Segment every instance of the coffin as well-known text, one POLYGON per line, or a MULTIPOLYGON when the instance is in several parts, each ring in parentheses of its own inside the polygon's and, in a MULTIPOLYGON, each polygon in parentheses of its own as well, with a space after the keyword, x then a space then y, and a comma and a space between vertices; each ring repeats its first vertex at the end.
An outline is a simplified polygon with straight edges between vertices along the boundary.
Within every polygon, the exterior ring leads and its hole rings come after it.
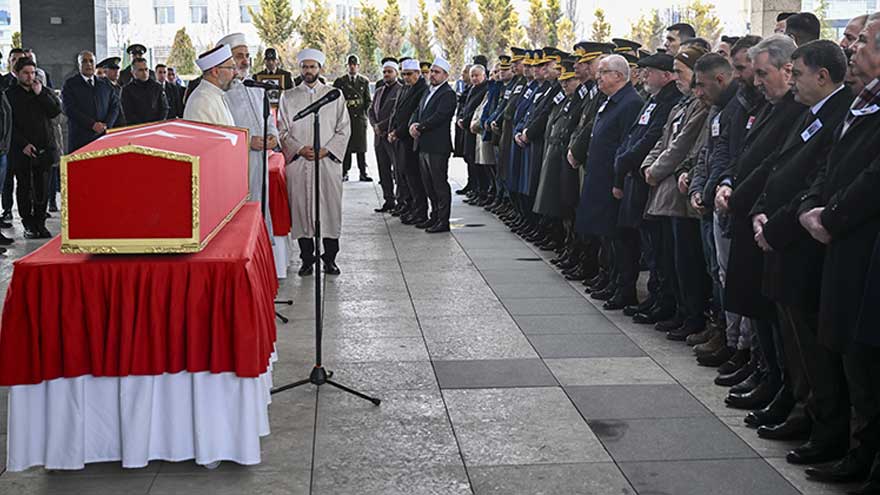
POLYGON ((188 253, 201 251, 247 200, 248 193, 248 133, 246 129, 210 125, 183 120, 173 120, 111 131, 97 140, 61 158, 62 204, 62 253, 188 253))

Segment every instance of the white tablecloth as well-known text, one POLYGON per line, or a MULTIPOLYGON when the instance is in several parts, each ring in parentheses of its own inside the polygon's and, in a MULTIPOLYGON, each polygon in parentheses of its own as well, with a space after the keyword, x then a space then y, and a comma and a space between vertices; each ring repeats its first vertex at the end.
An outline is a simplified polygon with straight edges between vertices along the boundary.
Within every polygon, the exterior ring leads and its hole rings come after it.
POLYGON ((209 464, 216 461, 233 461, 247 466, 260 463, 260 438, 269 434, 268 406, 271 401, 271 363, 267 372, 257 378, 241 378, 232 373, 185 372, 154 376, 96 377, 89 376, 53 380, 35 385, 10 387, 8 419, 7 466, 9 471, 21 471, 33 466, 44 466, 48 469, 82 469, 86 463, 120 461, 125 468, 144 467, 152 460, 179 461, 193 459, 199 464, 209 464))
POLYGON ((273 252, 277 276, 278 279, 283 279, 287 278, 287 270, 289 262, 288 254, 289 248, 289 236, 274 236, 273 252))

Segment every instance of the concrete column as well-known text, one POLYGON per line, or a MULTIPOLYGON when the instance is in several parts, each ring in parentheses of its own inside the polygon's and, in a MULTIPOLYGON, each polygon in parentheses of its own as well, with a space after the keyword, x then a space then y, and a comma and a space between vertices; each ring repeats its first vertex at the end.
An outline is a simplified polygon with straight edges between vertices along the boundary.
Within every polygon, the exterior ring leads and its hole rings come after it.
POLYGON ((751 0, 751 4, 750 33, 761 36, 767 36, 773 33, 776 23, 776 16, 782 12, 797 12, 801 11, 801 0, 751 0))
POLYGON ((107 17, 106 0, 40 0, 38 1, 22 1, 20 5, 22 41, 23 46, 33 48, 37 55, 38 65, 49 73, 56 88, 60 88, 65 78, 76 69, 76 55, 83 50, 89 50, 95 53, 97 61, 107 56, 107 17))

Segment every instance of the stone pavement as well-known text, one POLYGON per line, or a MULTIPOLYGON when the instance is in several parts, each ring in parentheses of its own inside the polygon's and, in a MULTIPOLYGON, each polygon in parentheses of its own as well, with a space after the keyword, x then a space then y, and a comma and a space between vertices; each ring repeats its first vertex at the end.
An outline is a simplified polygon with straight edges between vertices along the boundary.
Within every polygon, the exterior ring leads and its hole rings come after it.
MULTIPOLYGON (((118 464, 94 464, 79 472, 47 472, 41 469, 0 475, 0 494, 76 493, 89 494, 450 494, 664 494, 771 495, 843 493, 806 480, 801 468, 787 465, 783 455, 793 445, 761 440, 742 424, 743 413, 724 407, 725 390, 712 384, 715 370, 697 367, 689 348, 615 313, 605 313, 586 298, 579 284, 568 283, 546 262, 547 257, 516 237, 489 213, 454 201, 452 234, 429 235, 371 210, 381 204, 379 184, 346 183, 344 225, 339 262, 343 275, 326 279, 324 361, 339 382, 381 397, 380 407, 328 387, 316 391, 310 386, 276 395, 270 408, 272 434, 263 440, 263 464, 251 468, 224 463, 214 472, 190 463, 154 462, 142 470, 122 470, 118 464)), ((305 377, 312 367, 314 343, 314 277, 298 278, 293 265, 278 297, 295 299, 294 307, 280 309, 291 317, 291 323, 279 326, 277 385, 305 377)), ((39 245, 21 241, 0 267, 4 291, 11 271, 10 259, 39 245)), ((461 182, 465 172, 463 162, 454 161, 453 181, 461 182)), ((6 391, 0 388, 0 414, 5 415, 6 391)), ((5 422, 0 421, 0 444, 5 445, 5 422)))

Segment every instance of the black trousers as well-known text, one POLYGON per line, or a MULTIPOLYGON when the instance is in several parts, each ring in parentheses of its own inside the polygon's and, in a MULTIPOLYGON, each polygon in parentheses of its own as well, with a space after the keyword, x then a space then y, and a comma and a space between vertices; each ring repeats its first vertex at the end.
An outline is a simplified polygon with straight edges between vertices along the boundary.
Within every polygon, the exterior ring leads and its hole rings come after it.
POLYGON ((16 191, 16 201, 18 205, 19 215, 25 228, 29 230, 35 230, 45 226, 45 216, 48 204, 48 193, 51 165, 41 166, 36 166, 34 160, 21 153, 11 153, 9 156, 15 179, 18 184, 16 191))
POLYGON ((374 146, 376 155, 379 174, 379 180, 383 193, 383 198, 386 204, 392 204, 395 202, 394 183, 394 176, 395 170, 393 145, 387 141, 384 137, 376 136, 374 146))
POLYGON ((702 247, 702 237, 700 224, 698 219, 679 217, 673 217, 671 221, 674 241, 675 276, 676 276, 684 321, 686 328, 693 329, 698 328, 702 329, 705 325, 704 311, 707 309, 711 282, 706 272, 702 247))
POLYGON ((358 166, 361 175, 366 175, 366 154, 362 152, 355 153, 346 151, 345 155, 343 159, 343 174, 346 175, 348 174, 351 168, 351 155, 356 153, 358 166))
POLYGON ((442 225, 448 225, 451 212, 451 189, 448 182, 448 155, 443 154, 422 153, 418 155, 423 184, 432 207, 431 216, 436 222, 442 225))
POLYGON ((10 157, 10 162, 6 168, 5 177, 2 190, 2 198, 0 198, 0 204, 4 213, 12 210, 14 203, 14 172, 10 157))
POLYGON ((658 230, 649 232, 654 246, 655 255, 657 259, 659 283, 660 287, 657 291, 659 308, 666 309, 675 308, 677 317, 683 318, 681 312, 680 292, 678 286, 678 280, 675 273, 675 244, 671 217, 658 217, 658 230))
MULTIPOLYGON (((316 262, 315 253, 315 247, 314 238, 308 237, 297 238, 297 240, 300 250, 300 257, 303 262, 310 264, 316 262)), ((339 251, 339 239, 335 238, 330 238, 324 237, 322 239, 323 251, 321 256, 324 261, 335 261, 337 255, 339 251)))
POLYGON ((818 316, 816 312, 807 311, 791 305, 778 305, 780 328, 784 343, 788 383, 792 385, 795 398, 806 403, 806 412, 813 422, 811 441, 819 445, 838 445, 848 443, 850 422, 850 403, 841 355, 832 352, 820 344, 817 339, 818 316))
POLYGON ((618 227, 614 241, 614 250, 618 275, 618 281, 617 292, 623 297, 635 299, 636 295, 636 285, 639 274, 640 244, 640 234, 638 230, 633 228, 618 227))
POLYGON ((859 446, 875 456, 880 450, 880 362, 877 358, 880 353, 880 348, 860 344, 851 352, 843 355, 842 360, 848 384, 850 398, 855 414, 856 423, 853 432, 853 437, 859 442, 859 446))
POLYGON ((412 150, 413 143, 405 141, 398 141, 394 144, 397 158, 396 162, 397 168, 405 177, 406 184, 410 199, 408 203, 410 213, 418 218, 427 218, 428 208, 428 200, 421 175, 418 153, 412 150))

